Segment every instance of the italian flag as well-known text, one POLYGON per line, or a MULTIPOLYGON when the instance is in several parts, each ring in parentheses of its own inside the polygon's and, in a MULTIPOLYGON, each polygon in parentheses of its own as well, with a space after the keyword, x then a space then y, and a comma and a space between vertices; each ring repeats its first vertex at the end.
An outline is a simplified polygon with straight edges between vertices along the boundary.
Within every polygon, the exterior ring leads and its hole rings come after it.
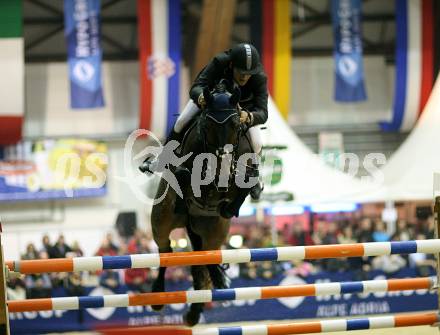
POLYGON ((0 100, 0 145, 12 144, 17 142, 21 139, 24 108, 24 43, 22 33, 22 0, 0 0, 0 100))

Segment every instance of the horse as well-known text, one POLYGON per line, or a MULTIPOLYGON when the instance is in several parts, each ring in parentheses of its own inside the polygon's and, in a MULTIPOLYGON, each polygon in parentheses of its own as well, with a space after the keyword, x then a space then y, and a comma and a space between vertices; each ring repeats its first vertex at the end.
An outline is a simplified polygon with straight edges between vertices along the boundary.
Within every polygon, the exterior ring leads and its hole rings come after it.
MULTIPOLYGON (((239 106, 240 92, 237 88, 231 93, 225 85, 219 84, 211 93, 207 88, 203 92, 206 105, 186 132, 180 147, 180 157, 193 153, 189 159, 182 164, 179 181, 183 195, 182 200, 164 178, 160 180, 156 195, 157 199, 166 193, 162 201, 152 206, 151 220, 153 237, 161 253, 172 252, 169 235, 176 228, 185 228, 194 251, 209 250, 218 250, 226 240, 230 224, 230 218, 221 216, 222 209, 235 208, 235 215, 238 216, 238 209, 251 188, 241 187, 234 182, 236 178, 244 178, 246 183, 254 175, 256 154, 253 153, 246 126, 240 123, 240 111, 239 106), (200 186, 200 193, 195 192, 193 185, 198 173, 205 181, 200 186), (205 155, 206 159, 200 159, 200 154, 205 155), (213 180, 209 185, 206 180, 213 180)), ((191 266, 194 290, 217 288, 216 289, 228 288, 228 280, 222 265, 191 266)), ((192 303, 184 318, 186 325, 192 326, 198 323, 204 307, 203 303, 192 303)), ((161 267, 152 285, 152 292, 165 292, 165 267, 161 267)), ((164 305, 152 305, 153 310, 160 311, 164 305)))

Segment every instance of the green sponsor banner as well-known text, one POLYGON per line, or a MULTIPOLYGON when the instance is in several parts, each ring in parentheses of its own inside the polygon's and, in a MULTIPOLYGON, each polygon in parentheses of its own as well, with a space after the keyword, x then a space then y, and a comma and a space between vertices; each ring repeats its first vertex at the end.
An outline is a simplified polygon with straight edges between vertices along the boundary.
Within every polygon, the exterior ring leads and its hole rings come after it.
POLYGON ((22 15, 22 0, 0 0, 0 38, 8 38, 21 37, 23 28, 22 15))

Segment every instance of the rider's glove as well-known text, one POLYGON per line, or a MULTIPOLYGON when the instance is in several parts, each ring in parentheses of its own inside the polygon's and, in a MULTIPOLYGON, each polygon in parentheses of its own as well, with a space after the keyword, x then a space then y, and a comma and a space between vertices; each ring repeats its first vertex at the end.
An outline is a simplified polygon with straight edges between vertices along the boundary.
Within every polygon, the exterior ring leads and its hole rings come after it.
POLYGON ((206 103, 203 93, 201 93, 198 98, 197 105, 198 103, 198 105, 201 109, 205 108, 206 104, 206 103))

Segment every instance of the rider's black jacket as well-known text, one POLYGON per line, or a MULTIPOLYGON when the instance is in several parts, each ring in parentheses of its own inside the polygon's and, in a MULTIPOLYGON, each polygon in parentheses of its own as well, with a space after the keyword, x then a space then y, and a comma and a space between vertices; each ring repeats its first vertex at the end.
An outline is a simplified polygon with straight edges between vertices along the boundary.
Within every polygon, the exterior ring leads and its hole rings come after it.
MULTIPOLYGON (((268 103, 267 78, 262 68, 259 72, 253 75, 244 86, 239 86, 241 91, 240 106, 253 114, 253 121, 252 125, 256 125, 265 123, 268 117, 267 105, 268 103)), ((198 105, 198 98, 205 87, 212 89, 222 79, 226 79, 233 83, 233 74, 231 66, 231 58, 230 58, 229 50, 215 56, 207 66, 203 68, 196 78, 190 90, 190 98, 198 105)))

